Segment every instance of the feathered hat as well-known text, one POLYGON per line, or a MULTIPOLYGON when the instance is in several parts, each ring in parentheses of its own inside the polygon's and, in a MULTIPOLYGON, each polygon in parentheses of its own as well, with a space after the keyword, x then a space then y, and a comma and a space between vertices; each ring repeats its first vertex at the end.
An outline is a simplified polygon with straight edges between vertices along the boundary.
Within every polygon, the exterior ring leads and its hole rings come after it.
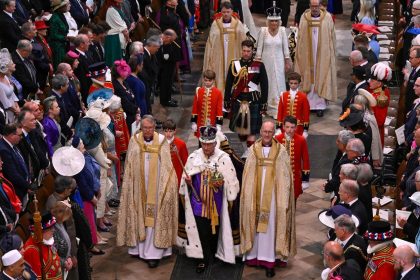
POLYGON ((387 64, 381 62, 374 64, 371 68, 371 77, 369 78, 382 82, 390 81, 392 77, 392 70, 387 64))

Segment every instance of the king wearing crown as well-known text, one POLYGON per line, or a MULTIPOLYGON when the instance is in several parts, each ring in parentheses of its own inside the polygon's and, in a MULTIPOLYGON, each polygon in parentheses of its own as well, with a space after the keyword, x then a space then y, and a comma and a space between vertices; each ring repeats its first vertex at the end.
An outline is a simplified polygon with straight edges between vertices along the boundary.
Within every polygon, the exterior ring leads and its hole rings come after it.
POLYGON ((205 126, 200 128, 200 140, 202 147, 191 154, 188 158, 185 168, 185 173, 181 181, 180 194, 185 202, 185 229, 179 228, 178 237, 178 245, 185 248, 187 256, 193 258, 197 259, 197 273, 202 273, 214 255, 219 259, 228 263, 235 263, 235 252, 233 239, 228 207, 229 203, 235 200, 239 191, 239 182, 236 175, 235 168, 228 154, 217 148, 216 147, 216 136, 217 128, 210 126, 205 126))

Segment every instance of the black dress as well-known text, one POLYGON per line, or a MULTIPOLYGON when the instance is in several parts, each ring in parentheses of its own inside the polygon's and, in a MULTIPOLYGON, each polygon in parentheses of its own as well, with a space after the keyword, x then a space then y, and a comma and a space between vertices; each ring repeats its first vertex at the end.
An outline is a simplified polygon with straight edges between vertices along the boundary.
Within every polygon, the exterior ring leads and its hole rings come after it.
POLYGON ((119 96, 121 99, 122 108, 126 114, 126 122, 128 127, 131 128, 132 123, 135 121, 135 118, 139 108, 138 107, 135 102, 135 98, 134 94, 131 90, 127 83, 124 80, 123 85, 116 79, 112 81, 115 95, 119 96))

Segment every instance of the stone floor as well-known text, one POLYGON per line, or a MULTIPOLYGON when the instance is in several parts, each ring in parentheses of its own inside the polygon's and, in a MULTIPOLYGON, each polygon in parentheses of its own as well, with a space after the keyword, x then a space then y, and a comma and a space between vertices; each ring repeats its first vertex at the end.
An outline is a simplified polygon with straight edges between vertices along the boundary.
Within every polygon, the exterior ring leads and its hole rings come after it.
MULTIPOLYGON (((328 198, 319 188, 325 179, 319 178, 311 178, 310 187, 298 200, 296 213, 297 233, 297 242, 298 246, 297 255, 289 261, 287 268, 277 269, 275 279, 293 280, 300 279, 320 279, 320 273, 323 267, 321 251, 322 245, 326 240, 326 228, 318 221, 317 216, 321 209, 328 207, 328 198)), ((122 279, 126 280, 137 279, 169 279, 175 262, 175 256, 162 260, 159 267, 152 270, 148 268, 146 263, 128 255, 126 248, 115 247, 115 226, 110 233, 105 233, 104 236, 110 239, 109 244, 102 247, 107 253, 102 256, 96 256, 92 259, 94 279, 122 279)), ((341 101, 345 94, 351 68, 348 62, 348 55, 351 50, 351 43, 349 15, 351 8, 351 0, 343 0, 345 14, 337 16, 336 20, 338 85, 338 101, 330 103, 323 118, 318 118, 312 113, 309 135, 336 135, 340 128, 337 121, 341 106, 341 101)), ((190 151, 197 149, 197 141, 190 131, 190 118, 192 99, 201 71, 204 52, 205 38, 201 38, 193 44, 194 54, 194 60, 192 64, 192 74, 183 77, 187 80, 183 85, 183 95, 174 96, 182 105, 178 108, 163 108, 157 105, 153 106, 159 120, 163 120, 167 117, 174 119, 178 125, 177 135, 187 141, 187 145, 190 151)), ((243 274, 243 279, 265 279, 265 272, 260 269, 245 267, 243 274)), ((256 25, 261 26, 265 24, 265 16, 255 15, 256 25)), ((293 15, 296 2, 292 0, 293 4, 291 15, 293 15)), ((335 147, 331 146, 331 154, 335 153, 335 147)), ((227 131, 227 123, 222 130, 227 131)), ((112 217, 114 222, 116 224, 116 217, 112 217)), ((291 16, 288 22, 293 22, 291 16)))

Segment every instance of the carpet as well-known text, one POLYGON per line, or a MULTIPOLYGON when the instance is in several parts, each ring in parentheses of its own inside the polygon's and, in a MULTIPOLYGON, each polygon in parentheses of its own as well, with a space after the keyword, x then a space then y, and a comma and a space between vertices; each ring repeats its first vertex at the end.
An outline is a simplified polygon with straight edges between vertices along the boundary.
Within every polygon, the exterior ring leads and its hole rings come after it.
POLYGON ((310 161, 310 178, 323 178, 327 179, 332 167, 333 162, 335 158, 337 150, 335 140, 336 142, 337 135, 309 135, 307 139, 310 161))
POLYGON ((189 258, 184 255, 177 255, 176 263, 175 264, 171 276, 171 280, 200 280, 204 279, 211 280, 238 280, 242 278, 242 274, 244 266, 244 263, 240 262, 240 261, 235 264, 228 264, 221 261, 217 259, 210 263, 206 270, 202 274, 197 274, 195 270, 196 268, 196 260, 189 258))

